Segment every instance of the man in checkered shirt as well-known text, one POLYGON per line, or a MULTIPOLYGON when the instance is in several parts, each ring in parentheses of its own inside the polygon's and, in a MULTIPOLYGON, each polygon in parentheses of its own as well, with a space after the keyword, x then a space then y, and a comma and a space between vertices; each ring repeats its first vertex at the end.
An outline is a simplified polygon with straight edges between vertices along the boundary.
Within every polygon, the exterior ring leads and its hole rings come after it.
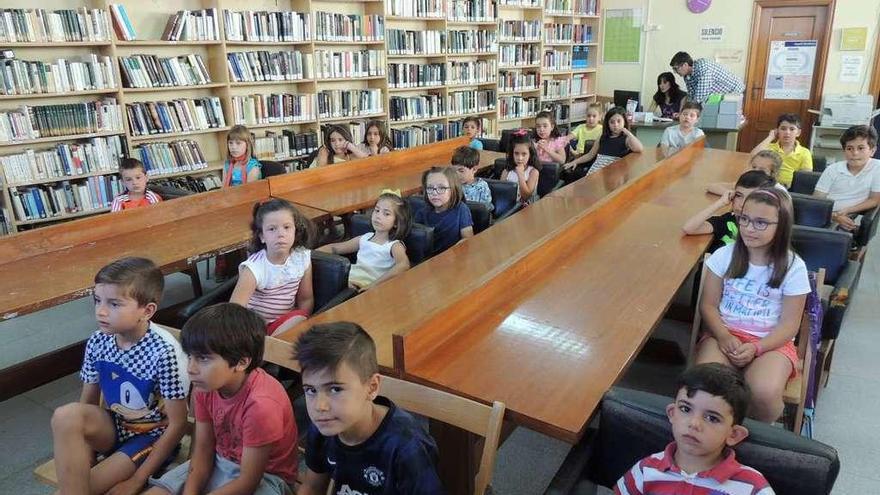
POLYGON ((713 94, 744 93, 745 85, 741 79, 719 64, 704 58, 694 61, 687 52, 677 52, 669 63, 674 71, 684 78, 687 88, 689 101, 704 103, 713 94))

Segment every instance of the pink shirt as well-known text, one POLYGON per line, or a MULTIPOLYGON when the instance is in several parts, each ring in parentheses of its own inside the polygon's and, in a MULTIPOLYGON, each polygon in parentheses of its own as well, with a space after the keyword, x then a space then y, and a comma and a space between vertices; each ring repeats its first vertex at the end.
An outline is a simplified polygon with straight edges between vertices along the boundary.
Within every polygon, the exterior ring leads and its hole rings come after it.
MULTIPOLYGON (((548 138, 548 147, 554 151, 564 150, 568 143, 569 142, 566 136, 562 136, 557 138, 548 138)), ((547 152, 539 148, 536 148, 538 152, 538 161, 544 163, 544 162, 551 163, 556 161, 547 152)), ((536 145, 537 147, 537 140, 536 145)))
POLYGON ((225 399, 216 391, 207 392, 195 390, 195 421, 211 423, 213 428, 216 453, 223 457, 240 465, 243 448, 272 445, 266 472, 280 477, 290 484, 296 480, 298 463, 297 438, 297 429, 290 400, 282 385, 259 367, 250 373, 241 389, 231 398, 225 399))

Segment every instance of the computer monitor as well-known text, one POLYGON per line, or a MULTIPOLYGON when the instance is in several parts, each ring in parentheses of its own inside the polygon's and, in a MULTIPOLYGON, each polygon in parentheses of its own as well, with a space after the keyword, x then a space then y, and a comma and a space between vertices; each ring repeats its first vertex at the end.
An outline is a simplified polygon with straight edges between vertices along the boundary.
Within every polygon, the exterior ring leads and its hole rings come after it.
MULTIPOLYGON (((634 100, 640 102, 640 93, 636 91, 619 90, 615 90, 613 97, 614 101, 614 105, 625 108, 628 100, 634 100)), ((635 111, 641 111, 641 104, 639 103, 635 111)))

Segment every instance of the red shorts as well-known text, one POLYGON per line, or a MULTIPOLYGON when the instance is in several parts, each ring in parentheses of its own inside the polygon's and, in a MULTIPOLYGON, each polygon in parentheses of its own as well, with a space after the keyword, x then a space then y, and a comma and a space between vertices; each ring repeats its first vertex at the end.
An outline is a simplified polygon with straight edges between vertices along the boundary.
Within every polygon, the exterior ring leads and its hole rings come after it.
POLYGON ((293 310, 277 318, 268 325, 266 329, 266 334, 269 336, 273 335, 278 328, 286 322, 292 318, 300 316, 307 318, 309 315, 308 313, 302 310, 293 310))
MULTIPOLYGON (((793 341, 789 341, 785 344, 778 348, 766 351, 764 352, 778 352, 784 355, 792 364, 792 371, 788 379, 794 379, 799 373, 798 368, 800 364, 800 360, 797 354, 797 349, 794 345, 793 341)), ((728 329, 730 334, 736 337, 743 343, 755 343, 761 340, 761 339, 749 333, 734 329, 728 329)), ((711 336, 707 332, 700 337, 700 342, 711 336)))

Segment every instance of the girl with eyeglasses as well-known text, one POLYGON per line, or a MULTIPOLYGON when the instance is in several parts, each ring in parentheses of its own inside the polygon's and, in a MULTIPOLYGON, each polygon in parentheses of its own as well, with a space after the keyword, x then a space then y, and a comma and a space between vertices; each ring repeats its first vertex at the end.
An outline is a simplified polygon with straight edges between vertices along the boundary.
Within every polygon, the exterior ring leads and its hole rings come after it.
POLYGON ((433 227, 434 254, 440 253, 462 240, 473 236, 473 222, 470 210, 464 201, 461 183, 454 169, 450 167, 433 167, 423 173, 422 180, 422 185, 427 205, 415 211, 414 222, 433 227))
POLYGON ((718 362, 743 369, 752 394, 751 416, 758 420, 773 423, 780 417, 784 409, 783 394, 787 381, 797 374, 797 351, 792 341, 798 331, 807 295, 811 290, 806 267, 802 259, 791 250, 790 243, 793 219, 791 201, 788 195, 772 187, 756 189, 748 195, 737 218, 739 232, 735 243, 719 248, 708 260, 700 309, 703 320, 704 333, 697 348, 696 363, 718 362))

